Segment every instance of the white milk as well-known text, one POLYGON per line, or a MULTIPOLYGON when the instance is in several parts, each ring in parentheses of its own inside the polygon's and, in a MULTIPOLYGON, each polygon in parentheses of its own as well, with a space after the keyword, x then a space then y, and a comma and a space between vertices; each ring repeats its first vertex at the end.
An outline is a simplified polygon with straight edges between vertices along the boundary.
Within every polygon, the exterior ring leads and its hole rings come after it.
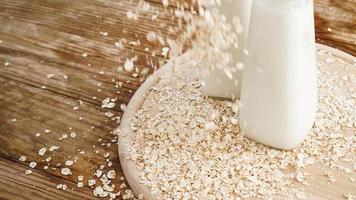
POLYGON ((254 0, 252 8, 248 42, 247 47, 249 54, 246 58, 246 66, 242 83, 240 118, 241 127, 246 136, 264 144, 283 149, 291 149, 295 147, 303 141, 313 125, 316 113, 317 103, 316 64, 315 50, 313 4, 313 0, 254 0))
POLYGON ((237 35, 238 41, 238 46, 232 47, 225 52, 229 53, 230 59, 228 60, 232 60, 228 66, 217 68, 211 68, 211 63, 208 61, 203 62, 200 78, 206 84, 203 90, 208 96, 227 98, 240 98, 241 79, 244 55, 243 51, 245 46, 246 37, 248 30, 250 11, 252 0, 223 0, 218 8, 220 14, 224 15, 226 18, 226 22, 231 25, 234 32, 236 33, 236 29, 240 29, 237 35), (241 27, 236 26, 236 20, 234 23, 234 19, 239 18, 240 20, 241 27))

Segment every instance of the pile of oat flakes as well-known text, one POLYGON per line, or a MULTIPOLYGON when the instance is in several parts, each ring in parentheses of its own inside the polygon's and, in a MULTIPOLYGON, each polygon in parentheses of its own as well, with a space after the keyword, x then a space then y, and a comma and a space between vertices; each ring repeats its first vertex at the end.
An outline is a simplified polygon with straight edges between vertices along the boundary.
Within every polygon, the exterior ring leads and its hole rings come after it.
MULTIPOLYGON (((319 104, 317 120, 308 138, 300 147, 292 151, 281 151, 258 144, 246 138, 240 133, 238 116, 239 102, 216 101, 203 95, 200 91, 201 84, 196 81, 189 81, 184 77, 178 77, 177 87, 158 85, 152 89, 151 93, 157 94, 155 101, 159 107, 159 113, 152 118, 149 107, 143 107, 132 120, 132 129, 136 135, 130 151, 130 157, 136 164, 141 172, 140 177, 142 182, 151 189, 152 194, 160 194, 165 199, 241 199, 258 197, 264 199, 272 198, 283 194, 287 199, 294 198, 303 199, 307 198, 303 188, 297 189, 293 187, 296 182, 308 186, 309 174, 303 170, 308 166, 324 165, 324 174, 330 183, 336 182, 331 169, 337 169, 349 174, 354 174, 356 169, 354 161, 356 143, 355 132, 356 125, 355 106, 355 78, 352 74, 339 77, 329 71, 327 66, 333 62, 342 62, 346 70, 355 67, 355 63, 347 63, 322 51, 318 55, 329 57, 324 61, 319 63, 319 104), (346 87, 347 91, 342 91, 341 87, 346 87), (343 136, 344 132, 351 133, 343 136)), ((229 55, 224 51, 232 46, 238 47, 236 35, 240 33, 242 28, 237 19, 233 25, 226 24, 222 15, 213 9, 205 9, 218 5, 219 1, 209 0, 197 2, 197 12, 187 11, 180 7, 174 12, 177 18, 187 23, 181 34, 175 41, 168 41, 171 59, 181 54, 185 43, 191 43, 193 53, 200 59, 218 59, 209 61, 215 65, 206 67, 220 67, 229 64, 229 55)), ((352 194, 345 194, 345 198, 352 199, 352 194)), ((350 177, 349 181, 354 182, 354 178, 350 177)), ((147 38, 153 38, 152 34, 147 38)))
MULTIPOLYGON (((151 89, 147 104, 138 111, 135 118, 131 119, 131 128, 135 133, 135 138, 130 151, 130 158, 139 168, 141 181, 150 188, 153 195, 158 194, 163 195, 163 199, 245 199, 249 198, 272 199, 281 195, 288 199, 304 199, 308 197, 303 188, 297 189, 292 186, 299 182, 303 185, 308 185, 308 180, 314 179, 303 170, 309 166, 318 166, 323 165, 325 176, 331 184, 336 181, 331 170, 336 169, 350 175, 350 182, 354 182, 352 175, 356 172, 355 155, 356 139, 355 135, 356 129, 356 93, 355 88, 356 78, 352 73, 341 76, 334 75, 327 67, 332 62, 342 62, 345 70, 354 68, 356 63, 348 63, 330 54, 326 60, 318 64, 320 70, 318 79, 319 97, 319 103, 316 122, 307 139, 301 146, 291 151, 283 151, 264 146, 244 137, 240 132, 238 114, 239 102, 234 102, 214 100, 203 95, 200 90, 201 86, 198 81, 189 81, 183 76, 177 78, 176 88, 170 85, 159 84, 151 89), (153 116, 151 112, 152 107, 157 107, 159 112, 153 116)), ((352 200, 352 194, 346 193, 344 198, 352 200)), ((328 52, 320 51, 319 56, 325 56, 328 52)))

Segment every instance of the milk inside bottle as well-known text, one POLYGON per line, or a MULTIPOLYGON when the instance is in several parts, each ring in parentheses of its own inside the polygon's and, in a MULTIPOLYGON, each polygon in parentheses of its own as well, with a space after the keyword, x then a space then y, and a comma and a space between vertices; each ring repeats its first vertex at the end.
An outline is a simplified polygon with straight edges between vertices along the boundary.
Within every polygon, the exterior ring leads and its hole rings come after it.
POLYGON ((240 120, 241 129, 246 135, 246 136, 264 144, 283 149, 290 149, 295 147, 303 141, 313 125, 316 113, 317 105, 316 64, 314 30, 313 0, 254 0, 251 13, 249 33, 247 44, 247 49, 250 55, 246 57, 246 65, 242 82, 240 120))
MULTIPOLYGON (((210 59, 203 60, 199 78, 204 82, 203 92, 210 96, 226 98, 239 98, 240 94, 242 70, 244 66, 243 64, 245 43, 248 30, 250 11, 252 0, 223 0, 220 5, 217 6, 219 13, 225 17, 226 25, 230 26, 233 33, 237 33, 237 42, 228 48, 223 50, 226 55, 221 56, 220 52, 216 53, 212 52, 210 59)), ((216 31, 217 34, 222 34, 217 31, 216 31)))

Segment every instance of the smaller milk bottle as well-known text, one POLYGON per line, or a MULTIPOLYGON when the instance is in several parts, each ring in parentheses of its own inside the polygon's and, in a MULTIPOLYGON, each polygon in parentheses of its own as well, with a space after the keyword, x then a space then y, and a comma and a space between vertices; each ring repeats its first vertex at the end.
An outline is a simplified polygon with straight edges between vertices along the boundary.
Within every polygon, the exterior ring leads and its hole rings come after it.
POLYGON ((266 145, 282 149, 291 149, 302 143, 313 125, 315 118, 317 106, 317 94, 316 65, 314 29, 313 0, 254 0, 251 13, 249 36, 247 44, 247 49, 249 53, 245 60, 246 65, 242 82, 240 120, 241 129, 248 137, 266 145))
POLYGON ((244 55, 243 51, 245 47, 246 38, 248 31, 250 12, 252 0, 223 0, 217 7, 219 14, 224 16, 226 19, 226 25, 232 26, 231 27, 232 32, 237 34, 237 46, 232 45, 227 49, 222 49, 225 53, 224 58, 219 57, 217 53, 214 57, 214 53, 209 55, 213 57, 209 59, 203 59, 202 66, 200 72, 200 79, 206 84, 202 91, 209 96, 225 98, 240 98, 240 93, 242 72, 244 55))

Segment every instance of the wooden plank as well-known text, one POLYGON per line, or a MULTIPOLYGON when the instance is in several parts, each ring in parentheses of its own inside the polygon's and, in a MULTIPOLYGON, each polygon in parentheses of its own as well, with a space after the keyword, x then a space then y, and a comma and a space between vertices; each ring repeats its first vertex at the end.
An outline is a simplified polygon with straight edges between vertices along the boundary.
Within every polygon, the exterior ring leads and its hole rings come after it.
POLYGON ((96 199, 89 188, 77 188, 75 183, 68 181, 58 177, 52 176, 49 177, 46 173, 42 172, 39 170, 31 170, 34 172, 30 175, 25 175, 24 172, 28 168, 18 163, 0 157, 0 199, 66 199, 70 200, 81 199, 96 199), (56 184, 66 184, 68 188, 67 190, 60 190, 56 189, 56 184))
MULTIPOLYGON (((101 110, 99 106, 89 103, 83 102, 82 105, 75 99, 62 95, 21 83, 6 79, 0 77, 0 89, 2 92, 0 95, 0 133, 0 157, 5 157, 15 161, 22 155, 26 156, 27 160, 23 163, 28 166, 31 161, 36 161, 37 165, 36 169, 43 171, 51 177, 54 176, 62 177, 72 182, 77 182, 78 175, 83 175, 85 185, 87 185, 87 180, 93 178, 95 179, 94 172, 101 165, 105 165, 104 172, 111 168, 117 170, 117 178, 112 182, 118 186, 123 182, 119 179, 123 174, 119 162, 116 143, 112 130, 117 126, 117 122, 110 119, 104 115, 105 111, 101 110), (66 160, 77 160, 71 168, 72 176, 63 176, 60 171, 66 160), (43 156, 38 155, 38 150, 43 147, 47 147, 47 153, 43 156), (53 144, 61 148, 50 153, 49 149, 53 144), (112 161, 113 166, 108 168, 106 159, 112 161), (70 132, 75 132, 77 137, 73 138, 70 137, 70 132), (59 141, 63 134, 67 134, 68 138, 59 141), (73 106, 78 106, 79 110, 73 110, 73 106), (109 153, 108 157, 104 159, 104 153, 109 153), (36 138, 36 133, 40 133, 42 135, 36 138), (45 161, 48 157, 52 158, 49 162, 45 161), (44 166, 48 166, 48 170, 44 170, 44 166), (46 134, 45 129, 51 130, 46 134)), ((111 110, 116 116, 120 116, 122 112, 111 110)))
POLYGON ((327 0, 314 0, 315 6, 315 14, 316 36, 319 42, 326 45, 331 46, 344 51, 352 55, 356 56, 356 14, 356 1, 354 0, 345 1, 327 0))
MULTIPOLYGON (((78 97, 89 102, 93 102, 98 103, 98 101, 92 101, 92 97, 99 94, 101 99, 110 94, 117 92, 114 88, 116 81, 124 82, 123 87, 120 91, 118 98, 124 102, 127 102, 132 92, 128 91, 136 89, 148 74, 139 74, 138 78, 132 77, 132 73, 123 72, 117 73, 118 66, 122 66, 127 57, 132 58, 135 54, 138 58, 135 64, 140 71, 150 65, 150 73, 164 60, 151 56, 152 51, 148 52, 142 52, 129 45, 122 51, 115 47, 114 43, 119 37, 114 34, 110 34, 106 37, 100 36, 99 31, 90 30, 84 31, 91 27, 97 27, 98 22, 94 20, 92 25, 84 22, 90 17, 82 16, 74 16, 74 18, 83 19, 81 27, 77 24, 73 24, 65 30, 61 30, 71 19, 63 9, 63 20, 59 14, 58 19, 44 21, 44 15, 32 13, 31 10, 41 11, 50 9, 51 4, 46 8, 42 5, 32 3, 30 8, 26 7, 25 3, 6 7, 6 2, 2 4, 8 15, 15 18, 10 18, 4 17, 0 18, 0 22, 6 26, 0 31, 2 42, 0 52, 0 61, 5 62, 10 62, 11 67, 6 67, 1 66, 1 75, 19 81, 38 86, 46 85, 47 89, 69 95, 78 97), (50 80, 45 78, 48 73, 53 73, 60 76, 50 80), (96 86, 100 81, 102 85, 102 92, 98 92, 96 86), (22 9, 30 10, 28 14, 16 16, 16 13, 26 13, 22 9), (87 58, 81 57, 82 53, 89 53, 87 58), (63 79, 64 75, 69 77, 68 82, 63 79), (102 70, 105 74, 99 74, 102 70), (54 34, 52 30, 56 30, 54 34), (84 30, 77 30, 79 28, 84 30)), ((120 17, 124 19, 129 23, 125 13, 122 12, 120 17)), ((141 44, 140 48, 150 48, 150 43, 146 42, 147 46, 141 44)), ((123 38, 129 38, 118 30, 117 33, 123 38)), ((82 13, 79 11, 69 11, 67 12, 82 13)), ((69 7, 75 9, 67 5, 65 8, 69 7)))
MULTIPOLYGON (((6 49, 4 48, 0 50, 0 76, 35 86, 39 88, 43 86, 48 90, 68 96, 79 99, 99 105, 106 97, 115 95, 122 103, 127 103, 134 91, 140 84, 148 74, 144 74, 134 78, 131 73, 124 72, 118 73, 116 65, 104 64, 101 65, 99 61, 92 65, 92 72, 85 69, 83 65, 81 65, 83 68, 72 67, 64 64, 55 62, 49 58, 35 56, 29 53, 25 53, 18 49, 6 49), (4 62, 10 62, 9 66, 3 66, 4 62), (53 78, 46 78, 50 74, 54 74, 53 78), (123 83, 121 87, 115 86, 119 83, 123 83)), ((147 56, 139 57, 139 61, 144 61, 147 56)), ((153 59, 156 64, 158 59, 153 59)), ((42 52, 47 51, 44 48, 42 52)))
MULTIPOLYGON (((108 1, 98 0, 94 1, 82 0, 73 1, 67 0, 61 1, 57 0, 53 1, 41 1, 37 0, 33 1, 24 0, 15 2, 10 0, 4 0, 0 6, 3 11, 0 15, 5 21, 3 23, 4 31, 16 27, 10 23, 13 19, 21 20, 28 23, 28 27, 22 31, 33 31, 33 36, 38 36, 39 33, 49 37, 57 34, 57 31, 75 35, 94 40, 110 42, 112 45, 121 38, 125 38, 128 42, 140 40, 142 45, 137 46, 127 43, 126 46, 133 49, 143 51, 147 47, 152 50, 155 49, 161 52, 161 45, 157 43, 148 42, 146 38, 147 31, 154 31, 165 36, 169 35, 167 27, 172 26, 176 26, 176 21, 172 17, 163 12, 163 7, 152 5, 150 10, 146 12, 140 12, 137 20, 130 20, 127 16, 128 11, 134 12, 138 6, 138 0, 130 1, 108 1), (52 31, 41 32, 34 27, 42 25, 48 27, 52 31), (104 37, 99 32, 107 32, 108 36, 104 37), (154 14, 158 18, 151 19, 154 14)), ((65 50, 57 47, 56 51, 65 50)), ((76 41, 76 44, 80 43, 83 41, 76 41)), ((57 36, 57 40, 62 38, 57 36)))

